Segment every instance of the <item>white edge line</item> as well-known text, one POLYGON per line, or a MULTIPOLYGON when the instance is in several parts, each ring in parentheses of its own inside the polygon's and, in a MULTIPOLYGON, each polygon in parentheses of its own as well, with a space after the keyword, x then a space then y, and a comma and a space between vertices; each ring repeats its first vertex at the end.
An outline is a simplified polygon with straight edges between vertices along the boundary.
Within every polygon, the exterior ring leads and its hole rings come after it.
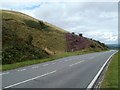
POLYGON ((55 69, 54 71, 41 75, 27 80, 20 82, 19 82, 15 84, 4 87, 4 88, 8 88, 21 84, 25 83, 29 81, 31 81, 38 78, 45 76, 49 74, 55 73, 56 71, 55 69))
POLYGON ((99 76, 106 65, 113 55, 119 51, 117 51, 111 55, 104 64, 98 72, 94 78, 88 86, 87 89, 89 88, 93 88, 92 87, 99 76))

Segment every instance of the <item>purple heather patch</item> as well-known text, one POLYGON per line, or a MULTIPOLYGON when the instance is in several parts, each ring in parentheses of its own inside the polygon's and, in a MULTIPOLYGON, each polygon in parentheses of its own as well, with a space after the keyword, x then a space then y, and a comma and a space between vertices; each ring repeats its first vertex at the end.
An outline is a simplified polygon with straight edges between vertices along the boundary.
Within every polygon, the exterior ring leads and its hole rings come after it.
POLYGON ((83 37, 73 34, 69 33, 66 34, 67 45, 68 51, 75 51, 80 50, 89 46, 90 44, 88 40, 83 37))

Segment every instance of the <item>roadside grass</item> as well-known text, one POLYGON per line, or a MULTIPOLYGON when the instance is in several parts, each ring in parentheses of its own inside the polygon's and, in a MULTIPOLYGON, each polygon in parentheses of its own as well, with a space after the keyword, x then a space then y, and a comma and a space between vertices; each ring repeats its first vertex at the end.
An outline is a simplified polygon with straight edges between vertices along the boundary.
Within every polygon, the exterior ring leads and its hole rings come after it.
POLYGON ((105 50, 106 48, 98 42, 95 42, 97 41, 91 39, 91 40, 85 37, 81 37, 83 38, 77 40, 78 37, 74 37, 77 35, 73 35, 73 37, 66 37, 66 35, 68 32, 64 30, 46 22, 39 20, 27 15, 20 12, 6 10, 2 10, 2 53, 3 57, 2 58, 3 62, 1 62, 5 65, 6 64, 10 64, 19 62, 23 62, 27 60, 29 60, 40 59, 49 57, 49 55, 64 53, 69 50, 68 47, 69 46, 73 49, 77 48, 79 45, 85 48, 89 47, 96 49, 94 50, 98 49, 105 50), (69 42, 73 41, 77 43, 68 43, 68 41, 66 41, 66 38, 71 38, 73 39, 69 42), (94 48, 93 46, 91 47, 91 45, 94 45, 94 48), (80 44, 77 44, 78 43, 80 44), (72 44, 74 45, 71 45, 72 44))
MULTIPOLYGON (((19 12, 4 10, 2 10, 2 42, 2 57, 3 71, 10 70, 12 69, 30 65, 44 62, 49 61, 67 56, 75 55, 80 54, 75 52, 73 53, 66 53, 67 49, 68 50, 67 46, 68 44, 66 40, 66 33, 68 33, 68 32, 59 28, 58 28, 55 26, 46 22, 41 21, 19 12), (56 55, 58 56, 52 56, 55 55, 56 55), (61 54, 61 55, 59 55, 57 54, 61 54), (60 53, 64 53, 62 54, 60 53)), ((106 49, 97 43, 93 43, 96 41, 89 40, 89 44, 94 44, 98 47, 93 48, 91 48, 95 50, 89 50, 86 52, 99 51, 104 49, 106 49)), ((84 43, 79 42, 82 44, 84 45, 84 43)), ((83 51, 79 52, 82 53, 83 51)), ((84 42, 83 40, 82 42, 84 42)))
MULTIPOLYGON (((86 49, 82 49, 84 50, 73 52, 69 52, 65 53, 55 56, 48 58, 41 59, 35 60, 30 60, 16 63, 12 64, 0 65, 0 68, 2 65, 2 71, 5 71, 18 68, 31 65, 36 64, 37 64, 45 62, 54 60, 65 57, 71 56, 84 54, 91 53, 98 52, 98 51, 94 51, 86 49)), ((104 51, 105 51, 105 50, 104 49, 104 51)), ((103 51, 101 51, 101 52, 102 52, 103 51)), ((99 51, 99 52, 100 52, 100 51, 99 51)))
POLYGON ((118 88, 118 79, 119 77, 120 79, 120 75, 118 78, 118 70, 120 69, 120 64, 118 67, 118 55, 120 55, 120 49, 119 52, 115 54, 112 58, 112 60, 110 64, 106 73, 105 74, 104 80, 103 81, 101 85, 101 89, 106 88, 118 88))

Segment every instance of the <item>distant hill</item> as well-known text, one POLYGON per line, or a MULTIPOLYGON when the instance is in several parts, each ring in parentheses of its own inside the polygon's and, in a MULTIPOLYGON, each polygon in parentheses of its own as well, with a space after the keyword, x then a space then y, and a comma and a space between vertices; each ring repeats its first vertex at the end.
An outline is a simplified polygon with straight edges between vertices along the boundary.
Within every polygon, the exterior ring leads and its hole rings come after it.
POLYGON ((84 37, 72 34, 64 30, 46 22, 41 21, 20 12, 10 11, 6 10, 2 10, 2 50, 2 56, 3 54, 2 61, 3 59, 2 63, 5 64, 9 64, 17 62, 21 62, 21 61, 37 59, 44 58, 51 56, 56 55, 67 52, 79 50, 87 48, 93 48, 96 50, 104 50, 108 48, 104 45, 96 41, 94 41, 84 37))
POLYGON ((110 48, 108 49, 119 49, 120 51, 120 44, 108 44, 106 45, 110 48))

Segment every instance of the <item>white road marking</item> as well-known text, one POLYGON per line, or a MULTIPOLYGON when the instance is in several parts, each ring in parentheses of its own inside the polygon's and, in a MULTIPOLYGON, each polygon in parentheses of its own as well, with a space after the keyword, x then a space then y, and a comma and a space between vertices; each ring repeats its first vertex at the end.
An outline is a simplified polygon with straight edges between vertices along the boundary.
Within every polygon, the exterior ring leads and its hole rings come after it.
POLYGON ((62 62, 64 61, 60 61, 58 62, 62 62))
POLYGON ((69 61, 70 61, 74 59, 69 59, 69 61))
POLYGON ((75 59, 81 59, 79 57, 75 59))
POLYGON ((45 64, 42 66, 47 66, 49 64, 45 64))
POLYGON ((33 68, 38 68, 40 66, 35 66, 31 68, 35 69, 33 68))
POLYGON ((87 88, 92 88, 95 82, 99 76, 106 65, 113 55, 119 51, 117 51, 111 55, 103 65, 98 72, 94 78, 90 83, 87 88))
POLYGON ((18 85, 31 81, 35 79, 40 78, 45 76, 56 72, 56 70, 53 71, 48 73, 38 76, 35 77, 24 81, 13 84, 5 87, 3 88, 8 88, 18 85))
POLYGON ((27 69, 19 69, 21 70, 16 70, 19 71, 25 71, 27 69))
POLYGON ((94 56, 87 59, 91 59, 96 58, 94 56))
POLYGON ((66 60, 64 61, 68 61, 70 60, 66 60))
POLYGON ((55 60, 49 62, 51 62, 51 63, 56 61, 53 61, 55 60))
POLYGON ((82 61, 84 60, 80 61, 76 63, 69 65, 70 67, 74 65, 76 65, 82 62, 84 62, 82 61))
POLYGON ((5 72, 7 73, 0 73, 0 75, 10 74, 8 73, 10 72, 5 72))

